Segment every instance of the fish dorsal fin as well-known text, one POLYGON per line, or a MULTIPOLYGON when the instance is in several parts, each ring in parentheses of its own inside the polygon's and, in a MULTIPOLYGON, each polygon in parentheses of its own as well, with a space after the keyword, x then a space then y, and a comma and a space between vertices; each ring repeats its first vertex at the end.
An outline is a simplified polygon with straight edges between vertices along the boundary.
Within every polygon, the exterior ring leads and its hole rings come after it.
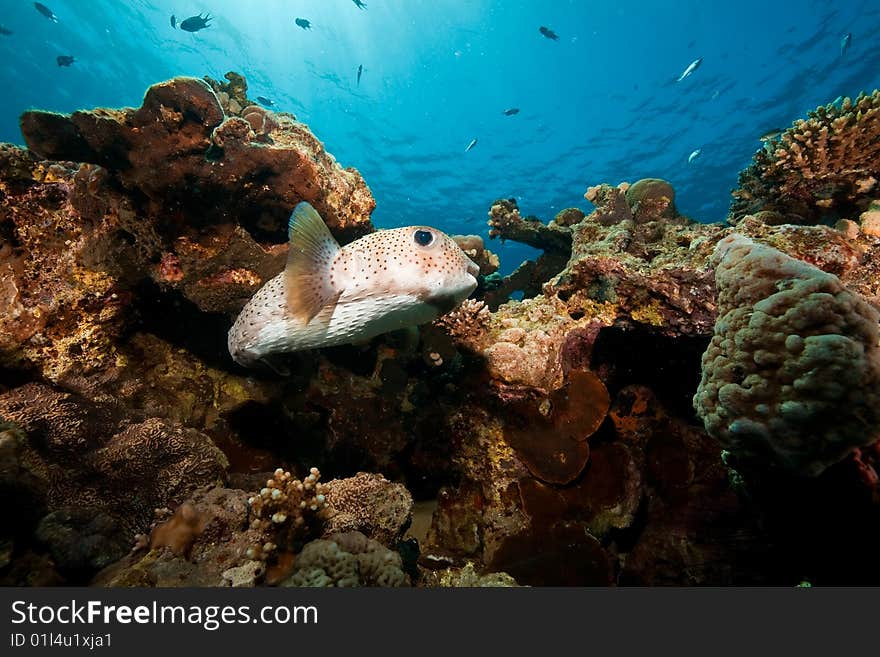
POLYGON ((340 249, 339 245, 316 210, 307 202, 301 202, 296 207, 289 220, 289 250, 285 273, 286 300, 288 312, 297 319, 307 324, 327 305, 336 301, 342 292, 331 283, 331 270, 333 262, 340 249))

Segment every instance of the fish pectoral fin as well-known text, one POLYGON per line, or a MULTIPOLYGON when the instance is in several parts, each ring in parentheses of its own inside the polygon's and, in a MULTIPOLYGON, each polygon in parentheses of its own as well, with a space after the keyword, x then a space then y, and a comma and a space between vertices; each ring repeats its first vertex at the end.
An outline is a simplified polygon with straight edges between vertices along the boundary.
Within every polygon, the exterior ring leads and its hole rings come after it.
POLYGON ((280 358, 276 358, 267 355, 262 357, 259 361, 265 368, 280 376, 288 377, 291 373, 290 369, 284 365, 280 358))
POLYGON ((285 275, 286 302, 288 313, 306 325, 326 306, 337 301, 343 290, 331 281, 331 268, 340 248, 317 211, 308 202, 301 202, 297 206, 291 216, 289 224, 289 249, 285 275))

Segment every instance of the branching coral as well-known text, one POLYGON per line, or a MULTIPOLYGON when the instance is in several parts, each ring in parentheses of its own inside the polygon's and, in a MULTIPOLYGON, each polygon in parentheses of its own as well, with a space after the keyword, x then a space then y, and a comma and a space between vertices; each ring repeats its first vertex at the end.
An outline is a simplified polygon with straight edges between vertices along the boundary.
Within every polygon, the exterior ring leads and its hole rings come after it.
POLYGON ((466 345, 484 333, 488 328, 490 320, 490 311, 484 302, 471 299, 467 299, 460 306, 435 321, 435 325, 444 329, 455 341, 466 345))
POLYGON ((815 476, 856 448, 880 438, 880 315, 860 297, 846 289, 835 276, 740 235, 732 235, 719 242, 715 255, 719 315, 712 341, 703 356, 703 376, 693 402, 708 431, 740 461, 752 465, 765 464, 768 457, 784 469, 815 476))
POLYGON ((305 537, 316 532, 316 526, 323 518, 327 506, 325 485, 319 482, 320 474, 319 469, 312 467, 309 474, 301 481, 282 469, 277 469, 262 489, 248 500, 254 516, 251 522, 251 529, 261 531, 267 538, 263 543, 251 546, 247 551, 246 556, 251 559, 267 559, 276 549, 289 550, 305 537))
POLYGON ((568 252, 571 245, 571 233, 569 227, 557 224, 546 225, 535 217, 522 218, 515 199, 499 199, 494 202, 489 211, 489 232, 490 238, 510 239, 545 251, 568 252))
POLYGON ((512 274, 501 279, 490 277, 486 282, 484 296, 490 309, 494 310, 515 292, 522 291, 524 299, 540 295, 542 284, 561 271, 565 266, 570 254, 572 241, 572 229, 566 220, 545 224, 535 217, 530 216, 525 218, 521 216, 515 199, 498 199, 492 205, 489 211, 489 238, 510 239, 544 251, 537 259, 524 262, 512 274))
POLYGON ((800 120, 755 154, 752 164, 739 175, 739 188, 735 190, 727 221, 736 225, 746 215, 769 211, 771 223, 780 223, 779 214, 789 223, 814 224, 843 217, 853 218, 866 207, 876 190, 880 172, 880 90, 870 95, 862 94, 854 101, 846 97, 839 106, 832 103, 810 112, 806 120, 800 120))

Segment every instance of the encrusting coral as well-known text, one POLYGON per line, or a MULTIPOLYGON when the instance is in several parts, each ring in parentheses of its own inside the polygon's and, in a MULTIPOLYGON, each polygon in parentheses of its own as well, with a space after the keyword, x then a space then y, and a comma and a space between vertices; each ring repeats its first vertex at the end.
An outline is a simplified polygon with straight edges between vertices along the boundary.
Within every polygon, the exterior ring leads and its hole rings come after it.
POLYGON ((222 452, 203 433, 155 418, 137 423, 110 404, 99 404, 72 394, 59 392, 41 384, 31 383, 0 394, 0 415, 15 422, 21 431, 18 442, 19 476, 37 484, 44 493, 47 515, 41 526, 41 537, 62 569, 79 570, 87 564, 99 568, 109 558, 123 556, 133 536, 148 528, 155 509, 185 498, 193 489, 206 484, 217 484, 224 481, 228 464, 222 452))
POLYGON ((841 218, 855 219, 877 195, 877 184, 880 179, 880 91, 875 90, 871 95, 861 94, 854 100, 847 97, 839 105, 831 103, 810 112, 807 119, 795 121, 793 125, 755 154, 753 163, 741 172, 727 221, 737 225, 745 215, 760 215, 769 223, 788 223, 801 224, 832 223, 841 218))
POLYGON ((369 215, 376 204, 359 173, 352 169, 342 169, 308 129, 288 115, 276 115, 278 127, 270 132, 271 144, 257 137, 250 124, 233 110, 228 118, 213 88, 201 79, 182 77, 151 86, 140 109, 78 111, 68 116, 34 110, 23 113, 20 127, 30 150, 44 158, 88 162, 106 168, 127 190, 135 190, 148 199, 150 215, 173 214, 168 208, 197 206, 204 215, 197 220, 205 226, 217 219, 216 196, 231 188, 237 192, 225 199, 220 215, 236 217, 247 227, 284 234, 289 213, 300 200, 309 201, 326 220, 330 229, 354 237, 370 230, 369 215))
POLYGON ((412 519, 413 497, 402 484, 390 482, 381 475, 361 472, 350 478, 333 480, 322 486, 326 494, 327 511, 323 529, 327 533, 339 533, 349 531, 358 531, 386 545, 393 545, 400 538, 412 519))
POLYGON ((846 289, 837 277, 740 235, 732 235, 719 242, 715 255, 719 314, 712 340, 703 357, 703 377, 693 401, 709 432, 740 461, 750 466, 771 460, 784 469, 815 476, 856 448, 880 440, 880 314, 860 297, 846 289))

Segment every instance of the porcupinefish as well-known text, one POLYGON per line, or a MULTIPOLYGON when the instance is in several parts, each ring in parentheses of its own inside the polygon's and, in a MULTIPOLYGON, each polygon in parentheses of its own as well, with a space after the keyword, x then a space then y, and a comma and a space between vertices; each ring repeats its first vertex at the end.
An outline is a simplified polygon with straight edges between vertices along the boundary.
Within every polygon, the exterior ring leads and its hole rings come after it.
POLYGON ((228 349, 234 360, 243 366, 252 367, 262 362, 281 373, 285 373, 271 358, 277 354, 363 341, 393 330, 426 323, 451 310, 469 296, 477 284, 478 267, 449 236, 431 227, 418 226, 376 231, 341 248, 315 209, 308 202, 300 202, 292 213, 289 224, 289 251, 285 270, 267 282, 243 308, 228 334, 228 349))

